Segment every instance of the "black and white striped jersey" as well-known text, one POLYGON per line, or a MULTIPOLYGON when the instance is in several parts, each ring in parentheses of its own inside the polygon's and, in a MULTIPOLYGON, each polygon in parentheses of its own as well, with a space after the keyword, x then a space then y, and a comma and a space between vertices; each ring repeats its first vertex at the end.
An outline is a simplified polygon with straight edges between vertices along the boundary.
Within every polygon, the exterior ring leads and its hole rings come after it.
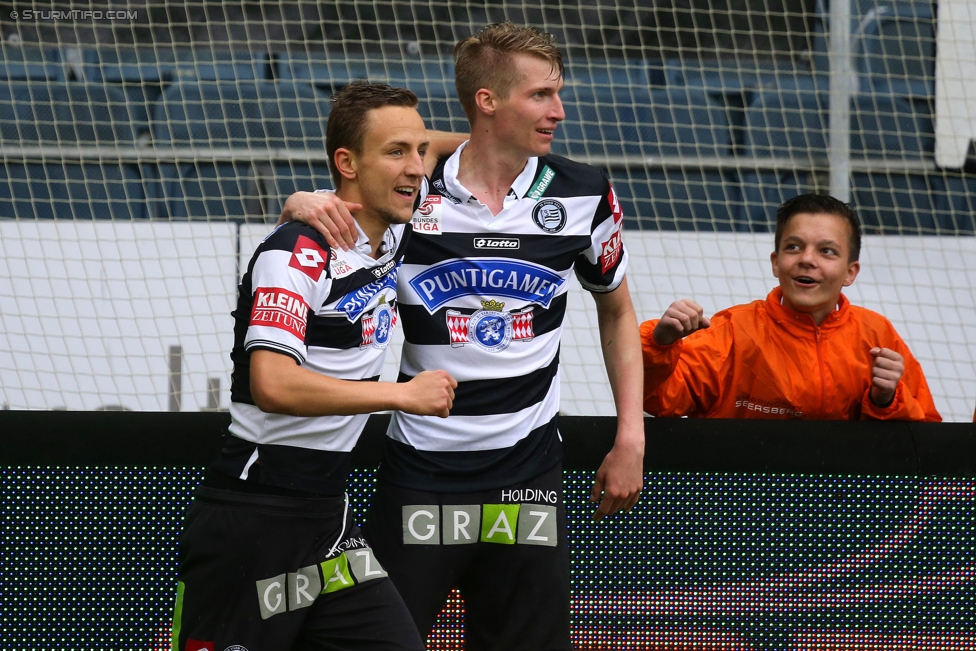
POLYGON ((226 474, 260 483, 321 494, 341 494, 345 488, 350 454, 364 426, 369 414, 314 417, 298 417, 262 412, 254 403, 250 390, 250 352, 262 348, 286 355, 310 370, 341 379, 376 381, 380 376, 386 351, 398 319, 396 286, 399 268, 411 227, 398 224, 387 229, 380 259, 371 259, 368 240, 361 230, 359 244, 353 251, 333 251, 313 228, 292 221, 274 230, 257 248, 240 283, 235 319, 230 433, 215 467, 226 474))
POLYGON ((589 292, 608 292, 620 286, 628 260, 621 238, 622 214, 609 180, 598 170, 555 155, 532 159, 514 183, 502 211, 495 216, 456 181, 461 148, 439 166, 430 180, 430 193, 413 217, 413 234, 400 271, 398 296, 405 340, 400 367, 401 382, 424 370, 445 369, 459 382, 451 415, 445 419, 396 413, 391 420, 384 475, 394 483, 410 487, 452 490, 476 490, 537 475, 557 463, 562 452, 555 418, 559 409, 559 350, 571 272, 589 292))

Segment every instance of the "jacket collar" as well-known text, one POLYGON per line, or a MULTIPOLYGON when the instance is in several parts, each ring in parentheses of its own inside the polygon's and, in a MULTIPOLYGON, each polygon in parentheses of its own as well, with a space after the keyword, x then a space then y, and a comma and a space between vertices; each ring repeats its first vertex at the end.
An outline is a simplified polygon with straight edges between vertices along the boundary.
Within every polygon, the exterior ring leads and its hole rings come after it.
POLYGON ((842 292, 839 299, 837 308, 829 314, 819 327, 815 325, 811 316, 805 313, 798 312, 784 305, 782 289, 776 286, 767 296, 765 303, 767 311, 776 322, 785 328, 796 333, 815 333, 819 330, 820 334, 826 334, 842 326, 848 319, 850 312, 850 302, 842 292))

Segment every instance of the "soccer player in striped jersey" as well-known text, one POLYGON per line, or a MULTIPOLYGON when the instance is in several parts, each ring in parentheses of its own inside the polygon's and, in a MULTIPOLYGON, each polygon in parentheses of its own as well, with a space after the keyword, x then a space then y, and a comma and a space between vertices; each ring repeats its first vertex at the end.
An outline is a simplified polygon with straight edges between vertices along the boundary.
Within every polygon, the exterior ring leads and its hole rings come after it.
MULTIPOLYGON (((559 347, 572 273, 595 299, 600 342, 617 411, 617 440, 598 470, 592 493, 596 519, 633 507, 642 487, 643 431, 641 354, 637 320, 624 275, 627 263, 620 206, 607 177, 595 169, 549 153, 564 113, 559 94, 563 84, 563 60, 550 35, 504 22, 458 42, 455 51, 456 87, 471 128, 471 138, 430 175, 430 193, 413 217, 414 232, 401 269, 399 300, 405 338, 399 380, 408 381, 429 368, 446 368, 459 382, 450 416, 443 420, 400 412, 393 414, 366 531, 423 633, 429 631, 452 588, 458 587, 465 602, 465 644, 468 651, 569 649, 569 559, 566 536, 559 426, 559 347)), ((321 232, 339 233, 343 208, 335 198, 308 195, 301 212, 326 218, 321 232)))
POLYGON ((327 129, 327 148, 337 196, 362 206, 356 215, 357 242, 353 250, 333 250, 314 229, 296 221, 277 228, 257 248, 240 283, 234 333, 231 424, 218 457, 195 494, 181 539, 178 592, 173 631, 173 650, 244 649, 255 651, 302 649, 422 650, 423 642, 399 594, 352 518, 345 490, 352 450, 371 412, 394 409, 439 419, 448 416, 457 382, 444 370, 424 371, 405 383, 377 383, 388 343, 398 320, 397 276, 411 229, 408 223, 423 194, 428 137, 413 92, 378 84, 356 83, 336 94, 327 129))

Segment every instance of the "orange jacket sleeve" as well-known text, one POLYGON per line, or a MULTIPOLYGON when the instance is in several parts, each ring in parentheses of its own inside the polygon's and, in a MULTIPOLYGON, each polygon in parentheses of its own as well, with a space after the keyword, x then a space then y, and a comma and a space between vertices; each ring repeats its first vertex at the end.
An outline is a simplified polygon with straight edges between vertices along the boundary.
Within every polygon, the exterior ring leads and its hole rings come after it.
POLYGON ((725 367, 729 362, 731 348, 731 324, 717 325, 697 332, 668 346, 659 346, 650 335, 659 320, 651 320, 641 324, 641 339, 645 373, 644 400, 644 411, 655 416, 680 416, 705 417, 723 392, 723 386, 732 377, 725 367))

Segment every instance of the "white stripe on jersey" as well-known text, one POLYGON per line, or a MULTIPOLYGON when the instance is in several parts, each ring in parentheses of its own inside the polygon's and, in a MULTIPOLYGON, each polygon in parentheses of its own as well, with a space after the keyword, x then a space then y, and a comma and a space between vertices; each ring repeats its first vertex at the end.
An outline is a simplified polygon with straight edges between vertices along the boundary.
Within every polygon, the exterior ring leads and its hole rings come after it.
POLYGON ((559 383, 555 382, 543 401, 518 412, 480 416, 450 416, 445 419, 412 415, 399 412, 393 413, 388 434, 393 439, 425 451, 457 451, 461 449, 468 451, 490 450, 511 447, 515 445, 533 430, 546 424, 555 416, 559 409, 560 395, 559 383))
MULTIPOLYGON (((405 229, 404 225, 393 225, 385 233, 386 253, 376 260, 370 257, 368 242, 360 228, 360 245, 351 251, 331 252, 329 264, 332 276, 323 273, 315 279, 292 264, 293 250, 267 248, 258 253, 250 268, 250 287, 253 294, 265 288, 289 299, 298 296, 308 305, 307 323, 303 323, 304 337, 300 339, 292 329, 263 325, 249 325, 244 341, 245 349, 266 348, 293 355, 306 369, 343 380, 363 380, 381 375, 388 342, 398 318, 391 308, 396 304, 397 251, 405 229), (314 317, 347 322, 353 341, 362 336, 361 345, 351 348, 329 347, 330 342, 315 334, 314 317), (336 285, 343 278, 363 269, 374 270, 364 285, 350 287, 346 295, 331 295, 336 285), (383 336, 377 338, 377 328, 382 328, 383 336), (305 339, 315 337, 312 344, 305 339)), ((299 417, 265 413, 253 405, 231 402, 232 423, 230 432, 242 439, 263 444, 285 445, 316 450, 347 452, 352 449, 369 415, 345 416, 299 417)), ((275 244, 276 230, 265 241, 275 244)), ((237 318, 250 318, 249 314, 237 318)))
MULTIPOLYGON (((488 379, 497 379, 522 376, 549 365, 559 350, 559 331, 552 331, 536 337, 530 342, 512 342, 506 350, 504 362, 500 362, 498 354, 484 350, 471 343, 464 345, 467 350, 463 351, 464 364, 452 364, 452 376, 459 382, 488 379)), ((438 369, 445 365, 444 346, 415 345, 409 346, 409 355, 404 352, 401 361, 400 371, 413 377, 426 369, 438 369)))
POLYGON ((323 417, 298 417, 264 412, 254 405, 232 402, 230 406, 231 423, 229 427, 230 433, 242 439, 256 443, 292 446, 306 449, 348 452, 353 449, 368 418, 368 414, 333 416, 328 417, 328 436, 323 436, 323 417))
MULTIPOLYGON (((444 369, 461 382, 512 378, 514 382, 551 366, 559 351, 564 305, 552 303, 570 291, 569 275, 575 271, 585 288, 599 293, 613 290, 622 282, 627 260, 620 233, 622 220, 608 181, 599 171, 558 157, 531 159, 513 185, 521 198, 506 201, 501 213, 494 215, 456 180, 460 149, 441 168, 442 176, 433 178, 431 199, 415 213, 416 227, 401 268, 398 295, 407 322, 400 369, 411 377, 423 370, 444 369), (545 313, 548 332, 540 334, 531 328, 535 318, 526 311, 545 313), (422 339, 423 333, 442 332, 447 328, 450 341, 436 345, 422 339), (548 190, 530 199, 537 172, 548 190), (443 244, 447 240, 464 248, 461 252, 443 244), (590 281, 585 283, 579 274, 586 273, 590 281)), ((398 414, 391 420, 388 436, 424 451, 467 451, 500 449, 512 446, 536 428, 548 424, 558 411, 559 382, 557 374, 548 393, 518 412, 489 395, 478 401, 477 413, 494 410, 493 414, 478 416, 451 414, 446 420, 398 414)))

